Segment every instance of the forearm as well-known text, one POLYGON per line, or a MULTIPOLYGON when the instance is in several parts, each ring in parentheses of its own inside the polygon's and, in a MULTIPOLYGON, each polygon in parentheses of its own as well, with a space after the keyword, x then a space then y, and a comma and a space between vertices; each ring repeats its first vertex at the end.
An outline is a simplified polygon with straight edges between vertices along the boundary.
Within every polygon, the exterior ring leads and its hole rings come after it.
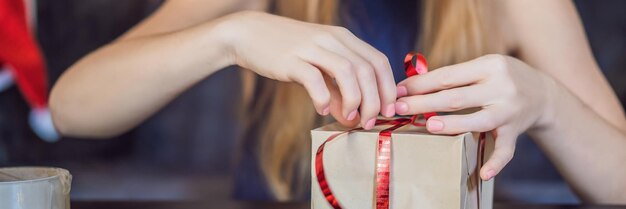
POLYGON ((538 126, 528 131, 536 141, 538 145, 542 148, 577 194, 585 201, 590 202, 615 203, 626 203, 626 167, 624 163, 626 159, 626 136, 623 131, 606 121, 565 88, 553 81, 549 102, 549 109, 544 121, 538 126))
POLYGON ((186 89, 220 69, 232 64, 225 32, 217 21, 212 22, 176 32, 159 35, 140 37, 112 43, 90 54, 71 67, 57 82, 51 93, 50 104, 55 125, 60 132, 66 135, 86 137, 107 137, 123 133, 143 121, 186 89))

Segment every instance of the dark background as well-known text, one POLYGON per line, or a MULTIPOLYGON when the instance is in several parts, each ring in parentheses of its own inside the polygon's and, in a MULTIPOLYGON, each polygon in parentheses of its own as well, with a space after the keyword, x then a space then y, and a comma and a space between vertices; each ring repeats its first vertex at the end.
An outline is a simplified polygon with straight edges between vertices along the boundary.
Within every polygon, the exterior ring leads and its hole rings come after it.
MULTIPOLYGON (((67 138, 51 145, 38 139, 30 130, 27 123, 28 107, 15 87, 0 93, 0 166, 25 165, 59 166, 69 169, 74 175, 72 195, 73 199, 129 199, 140 200, 209 199, 229 197, 232 186, 231 177, 234 158, 241 125, 237 118, 238 106, 239 79, 236 70, 232 68, 217 73, 185 93, 139 127, 122 136, 107 140, 84 140, 67 138)), ((109 42, 148 15, 161 4, 159 0, 38 0, 38 38, 47 59, 49 79, 51 84, 74 62, 87 53, 109 42)), ((515 202, 574 203, 578 201, 547 159, 529 139, 523 137, 519 140, 515 158, 496 180, 496 200, 515 202)), ((621 100, 622 104, 626 103, 626 1, 616 0, 601 0, 597 1, 575 1, 584 24, 595 56, 603 71, 621 100)), ((573 74, 579 69, 572 69, 573 74)))

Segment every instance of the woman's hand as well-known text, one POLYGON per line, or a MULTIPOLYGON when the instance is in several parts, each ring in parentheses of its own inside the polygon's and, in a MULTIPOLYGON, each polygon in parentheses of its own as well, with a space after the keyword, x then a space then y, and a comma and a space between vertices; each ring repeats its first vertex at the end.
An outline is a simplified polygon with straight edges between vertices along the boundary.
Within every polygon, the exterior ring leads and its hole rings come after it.
POLYGON ((226 32, 224 37, 231 49, 232 63, 252 70, 262 76, 281 81, 292 82, 298 82, 304 86, 312 99, 317 112, 322 115, 326 115, 330 112, 337 120, 345 125, 354 125, 360 119, 361 125, 366 129, 372 128, 379 111, 385 116, 392 117, 395 113, 396 89, 392 72, 386 56, 358 38, 346 29, 341 27, 322 25, 303 22, 259 12, 239 12, 224 18, 223 24, 217 24, 226 32), (360 107, 360 114, 356 109, 360 107))
POLYGON ((430 132, 438 134, 456 134, 471 131, 481 132, 492 131, 496 137, 494 153, 482 168, 480 174, 483 179, 488 180, 498 174, 501 170, 513 157, 517 136, 524 132, 532 126, 540 128, 548 116, 549 90, 552 86, 550 78, 533 69, 524 63, 514 58, 500 55, 488 55, 460 64, 444 67, 422 75, 410 77, 398 84, 397 90, 399 99, 396 103, 396 113, 403 115, 410 115, 429 112, 448 112, 457 111, 469 108, 480 107, 479 111, 464 115, 455 115, 433 116, 427 122, 427 128, 430 132))

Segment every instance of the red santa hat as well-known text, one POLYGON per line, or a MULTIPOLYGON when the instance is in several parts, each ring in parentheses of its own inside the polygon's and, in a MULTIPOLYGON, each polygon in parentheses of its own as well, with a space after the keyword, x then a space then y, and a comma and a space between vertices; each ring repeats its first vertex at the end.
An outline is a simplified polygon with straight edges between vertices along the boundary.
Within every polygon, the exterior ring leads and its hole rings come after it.
POLYGON ((39 47, 34 39, 29 26, 27 7, 23 0, 0 0, 0 68, 0 87, 5 86, 14 81, 32 110, 29 119, 30 124, 34 132, 41 138, 50 142, 58 140, 59 136, 53 126, 47 106, 48 92, 46 71, 42 54, 39 47))

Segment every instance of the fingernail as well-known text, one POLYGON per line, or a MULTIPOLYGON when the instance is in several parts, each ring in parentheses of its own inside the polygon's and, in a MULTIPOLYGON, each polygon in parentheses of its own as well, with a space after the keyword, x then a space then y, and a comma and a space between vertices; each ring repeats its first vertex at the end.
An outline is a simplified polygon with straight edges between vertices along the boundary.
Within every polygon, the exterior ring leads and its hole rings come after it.
POLYGON ((492 169, 491 169, 487 171, 486 174, 487 180, 488 180, 492 179, 495 175, 495 171, 492 169))
POLYGON ((385 109, 385 111, 384 116, 387 117, 393 117, 395 114, 395 104, 388 104, 385 109))
POLYGON ((364 128, 364 129, 368 130, 373 128, 375 124, 376 119, 375 118, 371 118, 373 119, 368 120, 364 128))
POLYGON ((347 119, 347 120, 351 121, 354 120, 357 114, 357 112, 358 111, 354 110, 352 112, 348 114, 347 119))
POLYGON ((434 119, 429 119, 427 122, 427 129, 432 132, 434 132, 441 131, 444 127, 444 125, 442 121, 434 119))
POLYGON ((397 89, 397 97, 403 97, 407 95, 408 93, 407 88, 404 86, 398 86, 397 89))
POLYGON ((327 107, 323 109, 322 114, 323 116, 324 114, 324 116, 329 114, 330 110, 330 109, 331 108, 327 107))
POLYGON ((395 109, 396 113, 401 114, 407 113, 409 110, 408 104, 404 102, 396 102, 395 105, 395 109))

